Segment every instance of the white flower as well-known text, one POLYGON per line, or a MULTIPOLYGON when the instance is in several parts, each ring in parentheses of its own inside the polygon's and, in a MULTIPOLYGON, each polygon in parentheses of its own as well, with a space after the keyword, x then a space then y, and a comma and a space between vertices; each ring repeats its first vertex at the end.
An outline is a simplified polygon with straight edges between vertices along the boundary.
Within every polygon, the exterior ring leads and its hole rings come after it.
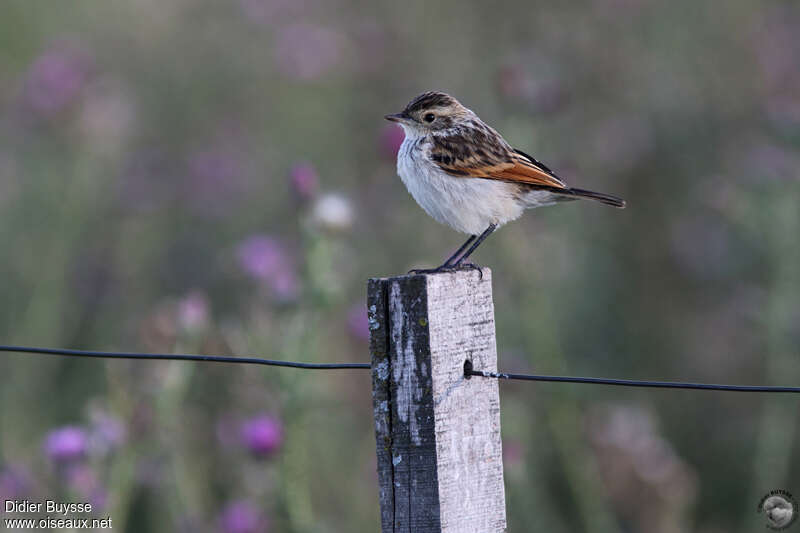
POLYGON ((336 231, 343 231, 348 229, 352 226, 354 219, 354 213, 350 201, 344 196, 339 194, 331 193, 323 196, 317 201, 313 208, 312 215, 312 219, 323 228, 336 231))

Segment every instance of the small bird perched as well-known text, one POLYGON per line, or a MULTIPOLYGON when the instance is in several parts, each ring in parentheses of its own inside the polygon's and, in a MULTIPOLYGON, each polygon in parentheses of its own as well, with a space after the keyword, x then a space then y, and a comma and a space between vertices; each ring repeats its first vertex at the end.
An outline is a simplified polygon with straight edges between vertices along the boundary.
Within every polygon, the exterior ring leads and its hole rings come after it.
POLYGON ((471 237, 440 266, 434 269, 417 269, 412 272, 437 272, 475 265, 464 262, 487 237, 500 226, 519 217, 525 209, 583 198, 594 200, 618 208, 625 208, 625 201, 614 196, 570 187, 544 164, 527 154, 510 146, 499 133, 485 123, 472 111, 447 94, 440 92, 425 92, 410 101, 402 112, 384 116, 388 120, 399 123, 405 132, 405 138, 398 153, 397 166, 398 174, 417 203, 434 219, 471 237))

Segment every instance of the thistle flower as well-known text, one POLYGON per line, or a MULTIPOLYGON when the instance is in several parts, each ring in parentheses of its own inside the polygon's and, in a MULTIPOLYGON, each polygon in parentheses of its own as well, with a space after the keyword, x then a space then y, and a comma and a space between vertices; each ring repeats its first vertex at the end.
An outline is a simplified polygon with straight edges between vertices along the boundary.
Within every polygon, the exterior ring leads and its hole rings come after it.
POLYGON ((360 340, 369 340, 369 323, 367 311, 364 305, 355 305, 348 311, 347 320, 348 329, 352 336, 360 340))
POLYGON ((81 428, 73 426, 65 426, 52 431, 46 436, 44 447, 46 453, 50 459, 57 463, 66 463, 83 458, 86 454, 88 446, 88 440, 86 432, 81 428))
POLYGON ((4 501, 16 499, 20 499, 29 492, 32 483, 28 470, 20 466, 8 465, 0 471, 0 501, 4 501))
POLYGON ((265 415, 261 415, 245 421, 241 428, 241 439, 244 446, 253 454, 259 456, 266 456, 275 453, 281 445, 283 441, 283 429, 282 425, 278 419, 265 415))
POLYGON ((192 332, 196 332, 205 328, 209 321, 209 304, 205 293, 199 290, 193 290, 183 297, 178 303, 178 322, 183 329, 192 332))
POLYGON ((62 472, 63 479, 67 486, 84 500, 89 502, 95 509, 99 510, 105 508, 108 498, 108 493, 94 469, 87 462, 69 464, 62 472))
POLYGON ((290 186, 293 193, 298 200, 302 201, 306 201, 312 198, 316 195, 319 185, 319 178, 313 166, 310 163, 304 162, 295 165, 290 172, 290 186))
POLYGON ((104 455, 109 453, 116 449, 125 442, 127 431, 125 426, 119 419, 100 408, 93 408, 90 412, 90 416, 91 422, 88 434, 88 439, 89 451, 93 454, 104 455))
POLYGON ((237 256, 240 266, 245 273, 269 286, 275 296, 282 300, 292 300, 298 292, 299 282, 293 264, 285 247, 275 238, 264 235, 254 235, 244 240, 237 248, 237 256))
POLYGON ((35 112, 44 116, 51 116, 59 112, 77 98, 87 82, 89 69, 87 57, 76 48, 66 45, 62 45, 46 51, 33 62, 26 75, 23 98, 26 104, 35 112))
POLYGON ((236 501, 228 504, 221 513, 219 520, 219 528, 224 533, 266 533, 268 530, 268 522, 259 509, 250 503, 245 501, 236 501))
POLYGON ((354 219, 354 215, 352 207, 348 199, 340 194, 327 194, 320 198, 314 206, 312 212, 312 219, 322 228, 334 231, 343 231, 348 229, 352 226, 354 219))

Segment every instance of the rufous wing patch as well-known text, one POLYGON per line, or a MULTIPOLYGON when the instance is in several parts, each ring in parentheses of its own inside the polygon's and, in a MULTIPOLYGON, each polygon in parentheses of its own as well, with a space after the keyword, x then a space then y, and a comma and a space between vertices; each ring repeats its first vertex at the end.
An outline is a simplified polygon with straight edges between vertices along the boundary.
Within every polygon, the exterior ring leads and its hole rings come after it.
POLYGON ((507 158, 491 157, 477 158, 473 156, 463 159, 439 152, 433 152, 431 157, 443 171, 458 177, 469 177, 499 180, 538 186, 557 188, 566 188, 565 184, 548 170, 541 168, 535 163, 514 153, 508 153, 507 158))
POLYGON ((534 164, 526 160, 516 157, 514 162, 508 165, 508 167, 490 174, 491 178, 513 182, 541 186, 557 188, 566 188, 565 184, 551 173, 539 168, 534 164))

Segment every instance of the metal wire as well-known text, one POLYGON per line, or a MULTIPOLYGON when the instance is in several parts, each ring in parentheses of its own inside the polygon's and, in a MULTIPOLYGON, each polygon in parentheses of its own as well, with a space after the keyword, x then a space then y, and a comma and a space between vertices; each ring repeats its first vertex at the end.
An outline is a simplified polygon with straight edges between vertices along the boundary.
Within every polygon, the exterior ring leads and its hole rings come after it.
POLYGON ((78 357, 121 359, 172 360, 250 364, 308 369, 330 370, 335 369, 370 369, 371 365, 367 363, 310 363, 265 359, 261 358, 212 355, 178 354, 161 354, 126 352, 110 352, 47 348, 6 345, 0 345, 0 352, 34 353, 78 357))
POLYGON ((635 380, 606 378, 541 375, 505 373, 479 371, 465 368, 465 375, 511 380, 518 380, 548 382, 558 382, 637 387, 708 390, 746 392, 767 392, 790 393, 800 393, 800 387, 735 385, 663 381, 635 380))
MULTIPOLYGON (((309 363, 248 357, 189 354, 163 354, 128 352, 111 352, 4 345, 0 345, 0 352, 34 353, 63 356, 116 359, 163 360, 175 360, 263 365, 304 369, 328 370, 343 369, 371 369, 370 363, 309 363)), ((747 392, 800 393, 800 387, 735 385, 664 381, 636 380, 608 378, 561 376, 490 372, 475 370, 470 365, 465 363, 464 374, 468 377, 474 376, 510 380, 591 384, 634 387, 686 389, 747 392)))

